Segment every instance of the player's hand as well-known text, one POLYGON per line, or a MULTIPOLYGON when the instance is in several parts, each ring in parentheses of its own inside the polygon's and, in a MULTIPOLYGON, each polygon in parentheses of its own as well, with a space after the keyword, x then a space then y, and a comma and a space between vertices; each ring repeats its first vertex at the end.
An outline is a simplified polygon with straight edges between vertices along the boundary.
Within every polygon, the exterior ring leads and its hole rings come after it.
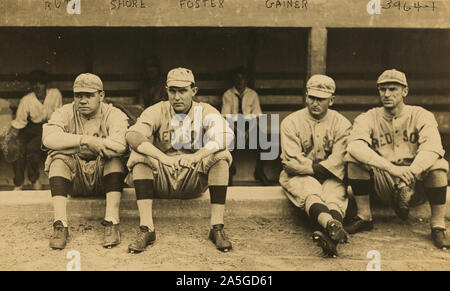
POLYGON ((179 156, 171 156, 163 154, 165 155, 161 158, 159 160, 161 163, 172 168, 173 171, 178 172, 179 168, 180 170, 179 160, 179 156))
POLYGON ((201 160, 201 156, 200 156, 196 153, 192 153, 194 154, 185 154, 180 156, 179 163, 180 166, 190 168, 194 168, 199 161, 201 160))
POLYGON ((83 145, 87 146, 87 148, 94 152, 99 154, 101 157, 105 157, 105 154, 106 148, 104 144, 102 139, 98 137, 86 135, 84 135, 81 140, 81 145, 83 145))
POLYGON ((415 176, 413 172, 410 167, 406 166, 399 166, 393 165, 389 172, 390 172, 391 175, 398 177, 408 185, 412 185, 413 184, 415 180, 415 176))

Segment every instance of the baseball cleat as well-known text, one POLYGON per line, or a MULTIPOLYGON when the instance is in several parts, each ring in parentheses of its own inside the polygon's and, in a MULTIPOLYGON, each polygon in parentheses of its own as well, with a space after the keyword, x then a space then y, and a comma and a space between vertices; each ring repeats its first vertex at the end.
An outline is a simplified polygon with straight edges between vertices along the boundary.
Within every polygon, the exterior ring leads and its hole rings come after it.
POLYGON ((327 224, 326 229, 330 238, 334 241, 338 243, 344 243, 348 242, 348 235, 346 231, 345 231, 341 222, 337 220, 333 219, 327 222, 327 224))
POLYGON ((364 220, 359 217, 360 216, 356 216, 352 218, 351 218, 348 224, 344 226, 345 231, 350 234, 354 234, 363 231, 369 231, 373 229, 373 221, 364 220))
POLYGON ((440 249, 442 249, 446 250, 446 249, 450 248, 450 243, 449 241, 446 237, 446 233, 444 228, 440 228, 439 227, 435 228, 432 228, 431 232, 431 236, 435 246, 440 249))
POLYGON ((63 222, 59 220, 54 222, 53 227, 54 232, 53 233, 52 237, 50 239, 49 246, 53 249, 59 249, 61 250, 65 248, 67 241, 69 236, 68 227, 64 227, 63 222))
POLYGON ((105 227, 104 231, 103 242, 103 247, 106 248, 110 249, 115 246, 119 244, 120 244, 120 233, 119 224, 113 224, 113 222, 109 221, 103 220, 101 224, 105 227))
POLYGON ((327 235, 320 231, 314 231, 312 235, 313 242, 318 246, 322 248, 324 255, 335 258, 338 254, 337 253, 336 245, 327 235))
POLYGON ((414 193, 414 189, 408 186, 405 186, 401 188, 394 191, 394 210, 397 216, 403 220, 407 220, 409 215, 409 203, 414 193))
POLYGON ((223 229, 224 225, 222 224, 215 224, 217 225, 213 225, 212 229, 210 231, 209 235, 209 239, 216 245, 217 249, 223 252, 227 252, 231 250, 232 249, 232 245, 230 241, 227 238, 225 234, 223 229))
POLYGON ((135 253, 139 253, 145 250, 146 247, 154 243, 156 239, 156 234, 154 230, 150 232, 148 227, 146 226, 141 226, 140 225, 136 240, 128 246, 128 251, 133 254, 135 253))

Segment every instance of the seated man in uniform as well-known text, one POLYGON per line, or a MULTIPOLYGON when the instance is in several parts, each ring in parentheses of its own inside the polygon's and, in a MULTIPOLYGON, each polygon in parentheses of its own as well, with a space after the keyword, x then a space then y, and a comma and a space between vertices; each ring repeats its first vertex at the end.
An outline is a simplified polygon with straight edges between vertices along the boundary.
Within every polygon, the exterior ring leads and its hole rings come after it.
POLYGON ((106 214, 102 224, 105 228, 103 243, 103 247, 111 247, 120 243, 119 220, 119 207, 125 171, 124 163, 120 158, 127 149, 125 135, 128 125, 127 116, 117 108, 103 102, 105 95, 101 79, 92 73, 81 74, 76 78, 73 86, 74 96, 74 102, 66 105, 55 111, 48 123, 44 125, 43 134, 43 144, 49 151, 44 170, 48 173, 54 209, 54 233, 50 240, 50 247, 54 249, 64 249, 69 235, 66 207, 68 193, 73 196, 102 195, 106 193, 106 214))
POLYGON ((314 231, 312 237, 314 242, 323 249, 324 254, 331 257, 337 256, 337 243, 347 242, 347 234, 342 226, 342 222, 346 212, 348 201, 345 187, 343 183, 345 168, 344 158, 346 141, 351 128, 351 123, 339 113, 328 108, 334 103, 335 81, 329 77, 324 75, 314 75, 307 81, 306 103, 307 107, 291 114, 284 119, 281 124, 281 145, 282 149, 281 160, 284 168, 280 175, 280 183, 289 199, 298 207, 305 210, 312 222, 320 230, 314 231))
POLYGON ((140 227, 136 240, 128 246, 130 252, 140 252, 156 240, 152 214, 152 203, 154 198, 188 198, 195 194, 202 193, 209 187, 211 203, 211 228, 209 236, 218 249, 225 252, 231 250, 232 246, 231 242, 227 239, 223 230, 224 224, 223 219, 228 180, 228 171, 232 160, 230 152, 226 148, 229 143, 233 141, 234 134, 218 111, 208 104, 194 102, 193 98, 198 90, 191 70, 183 68, 175 68, 168 73, 166 83, 169 100, 160 102, 146 109, 139 118, 136 124, 129 129, 125 137, 132 151, 127 165, 132 173, 140 218, 140 227))
POLYGON ((346 160, 348 161, 348 178, 354 194, 358 209, 358 214, 346 226, 346 230, 351 234, 366 230, 371 230, 373 226, 369 194, 378 200, 393 207, 397 215, 404 220, 408 218, 410 206, 416 205, 428 200, 431 207, 431 237, 437 248, 445 248, 449 246, 445 233, 446 194, 447 182, 448 162, 443 159, 444 151, 442 145, 437 123, 433 114, 419 106, 405 105, 404 100, 408 94, 408 86, 405 73, 393 69, 384 71, 377 80, 378 89, 382 105, 359 115, 355 120, 348 144, 346 160))

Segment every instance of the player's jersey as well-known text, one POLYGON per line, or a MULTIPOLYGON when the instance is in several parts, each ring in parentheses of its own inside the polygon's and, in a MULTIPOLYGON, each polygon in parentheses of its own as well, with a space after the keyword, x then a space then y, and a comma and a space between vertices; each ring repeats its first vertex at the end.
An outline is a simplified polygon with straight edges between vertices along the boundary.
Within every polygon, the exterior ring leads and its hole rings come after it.
MULTIPOLYGON (((85 118, 75 109, 73 102, 63 106, 54 112, 48 123, 43 125, 43 139, 50 134, 56 131, 62 131, 66 133, 81 135, 89 135, 108 139, 126 146, 125 133, 128 126, 128 117, 120 110, 114 107, 110 104, 102 103, 100 105, 100 112, 94 117, 89 119, 85 118)), ((90 158, 96 158, 90 150, 82 147, 79 156, 87 159, 90 158)))
POLYGON ((136 124, 129 128, 129 131, 136 131, 142 134, 160 150, 165 153, 169 154, 184 153, 191 153, 196 151, 203 147, 207 142, 215 140, 219 142, 224 138, 229 142, 233 142, 233 132, 229 127, 226 121, 216 109, 208 104, 200 102, 192 102, 191 108, 187 114, 176 114, 171 106, 169 101, 162 101, 146 109, 137 120, 136 124))
POLYGON ((444 153, 438 129, 438 125, 434 116, 432 113, 419 106, 405 105, 403 111, 396 116, 389 115, 383 107, 378 107, 361 114, 355 119, 349 142, 357 140, 362 140, 368 143, 372 149, 386 159, 395 164, 402 165, 407 165, 411 163, 419 151, 431 151, 443 157, 444 153))
POLYGON ((329 109, 325 117, 320 120, 313 118, 306 107, 291 114, 284 119, 281 124, 281 143, 282 151, 281 158, 285 165, 292 161, 295 162, 301 160, 301 157, 306 157, 310 159, 314 162, 319 162, 339 179, 343 179, 345 171, 343 158, 345 154, 346 141, 351 129, 351 123, 341 114, 333 110, 329 109))

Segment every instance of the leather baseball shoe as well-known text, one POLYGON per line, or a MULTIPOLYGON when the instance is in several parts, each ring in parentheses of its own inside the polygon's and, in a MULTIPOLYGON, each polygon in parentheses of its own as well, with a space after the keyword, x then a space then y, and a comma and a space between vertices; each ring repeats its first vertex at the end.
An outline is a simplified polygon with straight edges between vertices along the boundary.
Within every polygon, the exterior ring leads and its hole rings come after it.
POLYGON ((327 235, 320 231, 314 231, 312 235, 313 242, 318 246, 322 248, 324 254, 328 257, 337 257, 337 252, 336 245, 327 235))
POLYGON ((431 232, 431 236, 434 243, 437 248, 442 249, 446 249, 450 248, 450 243, 446 237, 446 233, 444 228, 440 228, 436 227, 438 228, 432 228, 431 232))
POLYGON ((148 227, 146 226, 140 226, 135 241, 128 246, 128 249, 130 253, 139 253, 145 250, 146 247, 154 243, 156 239, 156 235, 155 231, 150 232, 148 227))
POLYGON ((230 241, 227 238, 223 230, 224 225, 222 224, 216 224, 218 225, 213 225, 212 229, 210 231, 209 235, 209 239, 216 245, 217 249, 223 252, 227 252, 232 249, 232 245, 230 241))
POLYGON ((105 220, 103 220, 101 224, 105 227, 104 230, 103 243, 103 247, 106 248, 111 248, 119 244, 120 244, 121 239, 120 238, 120 233, 119 224, 113 224, 113 222, 105 220))
POLYGON ((348 235, 346 231, 345 231, 341 222, 337 220, 333 219, 327 222, 327 224, 326 229, 330 238, 334 241, 338 243, 346 243, 348 240, 348 235))
POLYGON ((53 227, 53 234, 51 238, 50 239, 49 246, 53 249, 64 249, 66 245, 67 241, 69 237, 68 227, 64 227, 63 222, 59 220, 54 222, 53 227))
POLYGON ((369 231, 373 229, 373 221, 364 220, 357 216, 353 217, 355 218, 351 218, 348 224, 344 226, 344 229, 350 234, 354 234, 363 231, 369 231))

